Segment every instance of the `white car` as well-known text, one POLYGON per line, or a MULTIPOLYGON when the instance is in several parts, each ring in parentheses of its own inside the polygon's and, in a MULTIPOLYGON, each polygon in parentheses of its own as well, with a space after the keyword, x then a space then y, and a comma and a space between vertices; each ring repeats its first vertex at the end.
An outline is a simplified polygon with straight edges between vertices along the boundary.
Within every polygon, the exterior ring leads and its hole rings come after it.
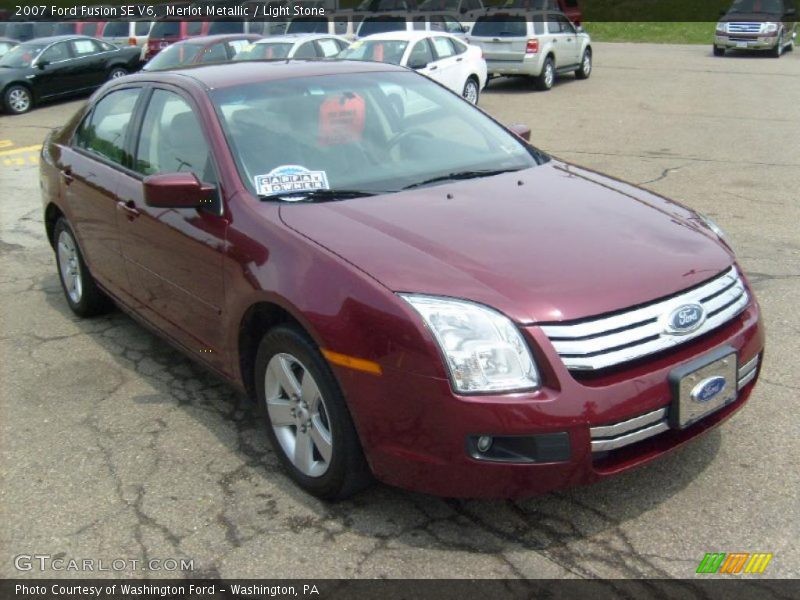
POLYGON ((372 35, 355 41, 339 57, 344 59, 385 62, 409 67, 425 75, 464 97, 473 104, 477 104, 480 92, 487 83, 487 67, 480 48, 467 44, 453 35, 427 31, 400 31, 372 35))
POLYGON ((348 46, 349 41, 342 37, 323 34, 286 34, 288 35, 273 36, 260 39, 247 46, 234 57, 234 61, 281 59, 312 59, 331 58, 338 55, 342 50, 348 46))

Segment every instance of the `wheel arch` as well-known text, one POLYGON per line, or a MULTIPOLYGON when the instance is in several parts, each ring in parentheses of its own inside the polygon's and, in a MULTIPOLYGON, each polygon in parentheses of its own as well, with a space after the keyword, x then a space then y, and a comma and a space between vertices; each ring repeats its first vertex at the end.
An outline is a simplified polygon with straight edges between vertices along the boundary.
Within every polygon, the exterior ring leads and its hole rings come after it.
POLYGON ((60 218, 65 217, 63 212, 54 202, 49 202, 44 211, 44 219, 46 234, 51 247, 55 247, 54 232, 56 223, 60 218))
POLYGON ((18 86, 25 87, 31 95, 32 101, 36 103, 37 97, 36 92, 32 86, 27 81, 21 80, 14 80, 9 82, 2 88, 2 92, 0 92, 0 96, 3 104, 5 101, 5 96, 7 92, 11 87, 18 86))

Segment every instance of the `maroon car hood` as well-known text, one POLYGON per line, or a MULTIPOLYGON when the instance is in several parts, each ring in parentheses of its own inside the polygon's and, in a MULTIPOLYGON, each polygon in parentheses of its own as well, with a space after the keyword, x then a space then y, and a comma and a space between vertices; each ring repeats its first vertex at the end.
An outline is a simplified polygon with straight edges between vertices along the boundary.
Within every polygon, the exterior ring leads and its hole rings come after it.
POLYGON ((460 297, 492 306, 519 322, 570 320, 617 310, 664 297, 708 279, 733 264, 733 255, 706 230, 691 219, 693 214, 681 206, 618 181, 554 161, 542 166, 521 172, 418 189, 390 195, 320 204, 282 204, 281 216, 285 224, 344 258, 394 291, 460 297))

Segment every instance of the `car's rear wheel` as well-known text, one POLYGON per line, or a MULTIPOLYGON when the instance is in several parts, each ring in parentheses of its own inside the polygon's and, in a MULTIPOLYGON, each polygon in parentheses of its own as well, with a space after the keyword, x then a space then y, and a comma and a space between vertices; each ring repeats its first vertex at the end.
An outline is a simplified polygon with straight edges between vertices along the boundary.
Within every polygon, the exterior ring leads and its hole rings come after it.
POLYGON ((98 288, 85 263, 73 233, 66 220, 62 218, 55 224, 54 233, 55 251, 61 284, 69 307, 75 314, 81 317, 89 317, 101 314, 108 311, 112 306, 110 299, 98 288))
POLYGON ((3 97, 6 110, 13 114, 22 114, 30 110, 33 105, 33 98, 30 90, 23 85, 13 85, 6 89, 3 97))
POLYGON ((593 61, 592 53, 590 48, 585 48, 581 61, 580 66, 575 73, 577 79, 588 79, 591 74, 593 66, 592 59, 593 61))
POLYGON ((534 78, 534 84, 538 90, 547 91, 553 88, 555 78, 555 66, 552 58, 547 56, 541 72, 539 76, 534 78))
POLYGON ((276 453, 292 479, 306 491, 318 497, 329 500, 343 499, 359 491, 368 485, 371 479, 356 431, 342 393, 328 365, 319 350, 301 329, 289 325, 281 325, 269 331, 262 340, 257 353, 255 367, 257 396, 265 415, 268 436, 276 453))
POLYGON ((115 67, 110 70, 108 79, 116 79, 124 76, 128 74, 127 70, 123 68, 119 67, 115 67))
POLYGON ((470 77, 466 81, 463 92, 463 97, 469 102, 474 105, 477 105, 478 103, 480 91, 478 82, 474 77, 470 77))
POLYGON ((713 45, 713 52, 714 56, 720 57, 725 55, 725 48, 723 47, 719 47, 715 45, 714 47, 713 45))

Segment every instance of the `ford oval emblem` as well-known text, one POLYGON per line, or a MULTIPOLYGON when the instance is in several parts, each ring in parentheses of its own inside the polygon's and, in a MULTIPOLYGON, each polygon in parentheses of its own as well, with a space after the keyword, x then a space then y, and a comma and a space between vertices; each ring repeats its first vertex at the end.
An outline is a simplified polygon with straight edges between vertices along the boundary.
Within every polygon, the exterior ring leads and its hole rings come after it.
POLYGON ((703 380, 696 385, 694 387, 691 391, 690 396, 694 401, 703 403, 708 402, 721 393, 726 388, 726 379, 722 376, 714 376, 703 380))
POLYGON ((695 303, 679 306, 670 312, 666 319, 666 332, 674 334, 686 334, 696 330, 702 325, 705 320, 705 311, 702 305, 695 303))

